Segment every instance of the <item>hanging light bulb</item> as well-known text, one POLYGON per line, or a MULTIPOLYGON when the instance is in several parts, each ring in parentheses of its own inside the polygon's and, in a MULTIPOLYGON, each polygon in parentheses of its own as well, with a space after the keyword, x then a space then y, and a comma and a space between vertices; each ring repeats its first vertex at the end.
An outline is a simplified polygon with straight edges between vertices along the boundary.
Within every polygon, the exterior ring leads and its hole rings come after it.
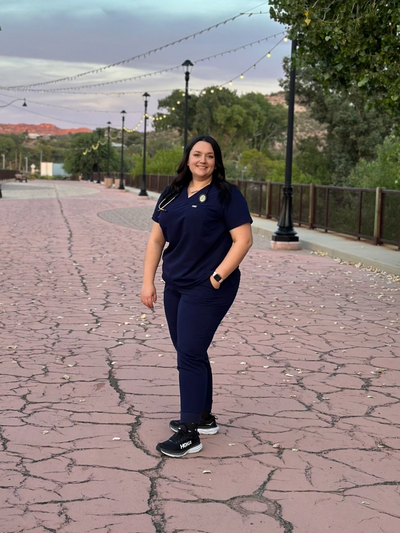
POLYGON ((240 76, 240 79, 243 79, 244 77, 244 76, 242 73, 240 76))
POLYGON ((267 58, 270 58, 271 56, 271 54, 269 53, 267 53, 267 58))

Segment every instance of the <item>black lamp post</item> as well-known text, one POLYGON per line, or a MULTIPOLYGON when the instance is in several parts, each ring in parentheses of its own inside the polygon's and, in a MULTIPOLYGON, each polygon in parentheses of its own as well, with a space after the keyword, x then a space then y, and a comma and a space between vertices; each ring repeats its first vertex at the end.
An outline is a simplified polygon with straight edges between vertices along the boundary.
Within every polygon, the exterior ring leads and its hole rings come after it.
POLYGON ((98 132, 99 138, 98 138, 97 157, 97 179, 96 183, 99 184, 101 184, 100 175, 100 129, 98 132))
POLYGON ((120 178, 118 190, 123 190, 125 189, 124 184, 124 178, 123 161, 124 141, 124 127, 125 117, 126 111, 122 110, 124 111, 121 111, 122 116, 122 120, 121 141, 121 165, 120 178))
POLYGON ((184 119, 184 152, 186 149, 188 137, 188 102, 189 96, 188 91, 189 85, 189 81, 191 69, 193 67, 193 63, 189 60, 185 60, 181 67, 184 67, 185 77, 185 96, 184 119))
MULTIPOLYGON (((293 147, 294 116, 295 96, 295 85, 296 71, 293 65, 293 57, 297 48, 297 40, 293 39, 291 49, 291 66, 289 91, 287 141, 285 173, 285 181, 283 189, 283 199, 282 208, 278 223, 278 228, 270 239, 274 242, 289 243, 299 243, 299 238, 293 227, 292 214, 292 197, 293 193, 292 182, 292 169, 293 147)), ((274 247, 273 242, 271 247, 274 247)))
POLYGON ((107 122, 108 127, 107 128, 108 134, 107 132, 108 138, 108 143, 107 160, 107 175, 108 179, 110 177, 109 174, 110 156, 110 128, 111 122, 107 122))
POLYGON ((148 99, 151 95, 146 92, 142 95, 144 99, 144 129, 143 152, 143 163, 142 182, 142 186, 140 191, 139 196, 148 196, 146 189, 146 143, 147 121, 148 118, 147 113, 148 99))
POLYGON ((92 153, 91 160, 91 165, 90 182, 94 182, 94 155, 95 157, 93 145, 94 145, 94 135, 92 132, 91 137, 91 155, 92 153))

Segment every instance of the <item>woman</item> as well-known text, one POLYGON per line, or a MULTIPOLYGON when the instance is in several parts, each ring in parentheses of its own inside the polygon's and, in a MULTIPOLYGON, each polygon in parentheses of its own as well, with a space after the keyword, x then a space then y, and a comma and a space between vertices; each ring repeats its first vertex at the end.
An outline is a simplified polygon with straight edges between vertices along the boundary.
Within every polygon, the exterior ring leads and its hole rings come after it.
POLYGON ((212 404, 212 374, 207 352, 215 332, 234 300, 239 286, 240 274, 238 267, 252 245, 251 217, 245 200, 239 191, 225 180, 225 174, 220 147, 211 136, 202 136, 194 139, 188 146, 178 169, 178 174, 171 185, 164 190, 157 203, 153 216, 153 225, 146 250, 141 301, 152 310, 157 299, 154 278, 165 244, 169 243, 163 254, 164 306, 171 338, 177 353, 180 393, 180 420, 170 421, 170 429, 176 433, 168 440, 157 445, 157 451, 172 457, 180 457, 190 453, 195 453, 203 449, 198 434, 215 434, 219 429, 211 412, 212 404))

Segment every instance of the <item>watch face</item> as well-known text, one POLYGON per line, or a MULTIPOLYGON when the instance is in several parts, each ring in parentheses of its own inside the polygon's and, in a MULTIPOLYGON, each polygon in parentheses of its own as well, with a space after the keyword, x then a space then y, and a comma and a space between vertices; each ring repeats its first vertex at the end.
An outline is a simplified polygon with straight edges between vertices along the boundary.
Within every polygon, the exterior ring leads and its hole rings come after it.
POLYGON ((213 276, 216 281, 219 282, 220 282, 222 278, 217 273, 216 272, 213 276))

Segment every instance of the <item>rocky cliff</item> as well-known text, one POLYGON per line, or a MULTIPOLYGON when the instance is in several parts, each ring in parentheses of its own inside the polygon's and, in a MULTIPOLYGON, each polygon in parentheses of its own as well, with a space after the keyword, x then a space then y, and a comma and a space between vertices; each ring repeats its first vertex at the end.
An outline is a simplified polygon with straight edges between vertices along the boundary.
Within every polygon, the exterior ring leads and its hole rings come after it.
POLYGON ((92 131, 86 128, 68 129, 62 129, 50 124, 43 123, 38 125, 30 124, 0 124, 0 134, 21 134, 25 133, 41 135, 64 136, 69 134, 82 133, 89 133, 92 131))

